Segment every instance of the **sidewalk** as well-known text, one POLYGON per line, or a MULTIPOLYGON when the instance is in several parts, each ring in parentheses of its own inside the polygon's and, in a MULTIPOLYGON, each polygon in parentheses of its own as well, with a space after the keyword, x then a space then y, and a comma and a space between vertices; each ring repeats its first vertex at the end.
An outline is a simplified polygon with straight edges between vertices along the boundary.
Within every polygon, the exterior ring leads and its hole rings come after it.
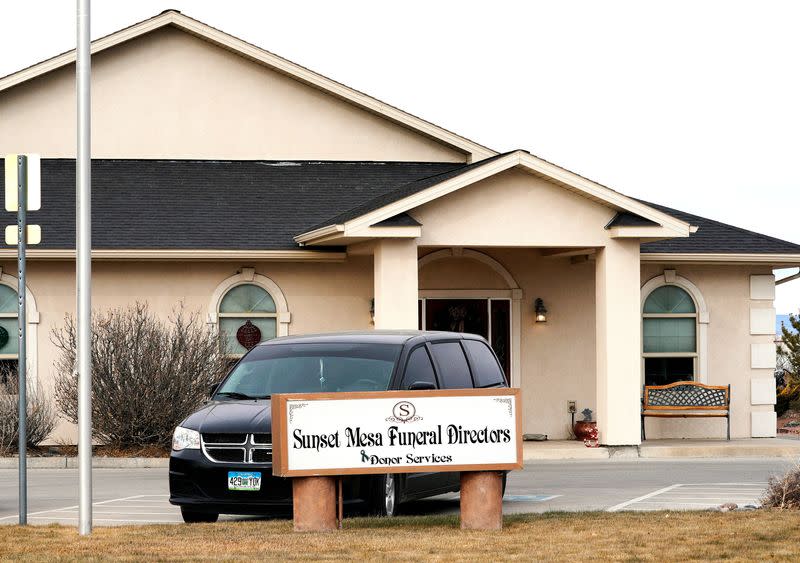
MULTIPOLYGON (((169 468, 169 458, 153 458, 135 457, 131 458, 111 457, 92 457, 92 468, 132 469, 137 468, 169 468)), ((28 456, 27 461, 27 467, 31 469, 78 469, 78 457, 53 456, 41 457, 28 456)), ((18 457, 0 457, 0 469, 16 469, 18 465, 18 457)))
POLYGON ((781 438, 760 438, 756 439, 712 440, 692 440, 686 439, 652 440, 646 441, 639 446, 588 448, 580 441, 566 441, 523 442, 523 461, 583 459, 587 460, 648 458, 653 459, 712 458, 743 458, 752 457, 775 458, 800 458, 800 440, 781 438))
MULTIPOLYGON (((588 460, 648 458, 653 459, 720 458, 800 458, 800 440, 783 438, 762 438, 758 439, 710 440, 688 440, 675 439, 646 441, 639 446, 587 448, 581 441, 564 441, 523 442, 523 461, 552 460, 588 460)), ((144 458, 94 457, 92 465, 96 468, 117 468, 122 469, 145 468, 169 468, 169 458, 144 458)), ((78 465, 76 457, 55 456, 51 457, 28 457, 28 467, 32 469, 76 469, 78 465)), ((17 457, 2 457, 0 461, 0 469, 17 469, 17 457)))

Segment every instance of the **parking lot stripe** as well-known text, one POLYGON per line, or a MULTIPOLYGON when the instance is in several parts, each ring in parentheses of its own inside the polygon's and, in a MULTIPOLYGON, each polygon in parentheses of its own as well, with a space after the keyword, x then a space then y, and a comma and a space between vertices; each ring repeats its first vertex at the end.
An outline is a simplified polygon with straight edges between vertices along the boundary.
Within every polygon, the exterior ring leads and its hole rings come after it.
MULTIPOLYGON (((35 517, 38 515, 57 511, 74 509, 78 509, 80 505, 74 505, 66 507, 51 509, 28 513, 27 517, 35 517)), ((102 505, 118 501, 122 501, 131 499, 140 498, 144 496, 154 496, 152 495, 136 495, 132 496, 106 500, 93 503, 93 506, 102 505)), ((11 518, 18 518, 18 514, 11 515, 0 518, 0 520, 11 518)))
MULTIPOLYGON (((162 515, 175 516, 179 514, 179 512, 137 512, 115 511, 93 511, 93 517, 95 514, 118 515, 137 515, 141 516, 152 515, 162 515)), ((78 512, 76 511, 70 511, 66 514, 78 512)))
POLYGON ((606 511, 611 512, 615 512, 621 510, 626 507, 630 505, 644 500, 655 496, 674 489, 681 486, 680 484, 676 484, 669 486, 635 498, 613 506, 607 509, 606 511))
POLYGON ((717 486, 713 484, 693 485, 677 484, 612 507, 606 510, 613 512, 624 509, 633 510, 646 510, 695 509, 699 508, 712 509, 723 503, 735 503, 741 505, 758 505, 760 495, 763 490, 758 483, 742 483, 737 486, 728 482, 717 486))

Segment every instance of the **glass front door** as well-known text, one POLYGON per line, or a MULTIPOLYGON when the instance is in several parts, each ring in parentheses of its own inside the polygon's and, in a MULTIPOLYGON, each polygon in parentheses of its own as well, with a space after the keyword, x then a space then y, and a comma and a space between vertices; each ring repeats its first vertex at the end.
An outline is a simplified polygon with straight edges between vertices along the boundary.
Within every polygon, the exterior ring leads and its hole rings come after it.
POLYGON ((490 343, 503 367, 507 380, 510 378, 510 299, 432 298, 424 298, 419 300, 419 324, 421 330, 463 332, 481 335, 490 343))

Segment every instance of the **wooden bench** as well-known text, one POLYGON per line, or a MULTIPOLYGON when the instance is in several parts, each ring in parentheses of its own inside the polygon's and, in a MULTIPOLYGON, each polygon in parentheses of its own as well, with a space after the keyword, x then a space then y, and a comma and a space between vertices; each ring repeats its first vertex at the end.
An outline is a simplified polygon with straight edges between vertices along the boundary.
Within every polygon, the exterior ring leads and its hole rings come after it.
POLYGON ((642 440, 645 440, 645 417, 676 418, 715 417, 725 417, 727 421, 727 439, 730 440, 730 385, 724 386, 714 386, 697 383, 690 381, 683 381, 661 386, 644 386, 642 399, 641 430, 642 440))

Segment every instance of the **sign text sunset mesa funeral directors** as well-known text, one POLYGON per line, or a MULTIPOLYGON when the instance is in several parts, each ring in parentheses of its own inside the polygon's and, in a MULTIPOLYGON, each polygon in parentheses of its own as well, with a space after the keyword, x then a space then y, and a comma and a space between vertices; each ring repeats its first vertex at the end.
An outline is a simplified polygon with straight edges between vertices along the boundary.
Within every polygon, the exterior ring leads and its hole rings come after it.
MULTIPOLYGON (((408 431, 402 430, 397 426, 391 426, 383 433, 379 432, 373 433, 365 432, 359 427, 344 427, 344 440, 338 430, 329 434, 304 434, 302 428, 294 428, 291 448, 296 449, 314 449, 318 451, 322 448, 360 448, 386 445, 390 447, 401 446, 408 446, 414 449, 425 446, 448 444, 482 444, 503 442, 507 443, 511 441, 512 435, 510 428, 491 429, 485 426, 479 429, 466 429, 459 425, 450 424, 444 429, 441 425, 437 425, 435 430, 408 431)), ((418 463, 413 455, 409 453, 407 457, 410 463, 418 463)), ((372 464, 381 463, 376 456, 369 456, 372 464)), ((451 462, 450 456, 441 456, 440 462, 451 462)), ((386 461, 381 464, 395 464, 398 462, 386 461)), ((362 450, 362 455, 368 455, 362 450)))
POLYGON ((482 390, 340 393, 332 394, 285 395, 277 401, 278 416, 274 418, 273 439, 277 461, 274 467, 275 474, 294 474, 298 471, 310 474, 333 474, 340 469, 347 473, 408 472, 424 468, 429 471, 443 471, 479 469, 511 469, 521 466, 521 439, 518 417, 519 392, 515 389, 486 389, 482 390))

